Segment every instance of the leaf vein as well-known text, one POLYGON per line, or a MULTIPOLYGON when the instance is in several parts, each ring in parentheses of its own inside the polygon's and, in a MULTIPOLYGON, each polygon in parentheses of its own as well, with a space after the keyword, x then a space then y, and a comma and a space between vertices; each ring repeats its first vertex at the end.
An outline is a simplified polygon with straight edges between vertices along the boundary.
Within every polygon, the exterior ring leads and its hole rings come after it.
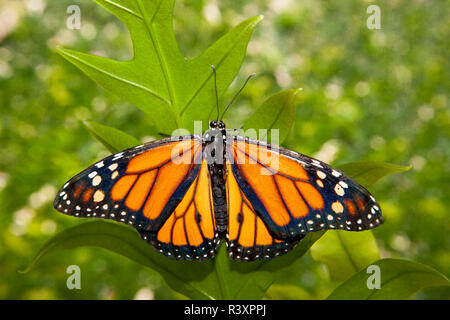
MULTIPOLYGON (((183 115, 184 113, 201 91, 212 76, 211 72, 208 76, 201 84, 190 99, 188 101, 185 106, 181 109, 180 115, 183 115)), ((222 63, 228 56, 231 52, 237 45, 239 41, 235 41, 233 45, 229 50, 225 52, 225 53, 219 61, 215 66, 217 70, 219 69, 222 63)), ((244 30, 242 30, 237 38, 240 38, 242 34, 244 34, 250 29, 253 27, 253 24, 249 24, 244 30)))
POLYGON ((135 16, 138 18, 142 19, 144 18, 132 10, 117 3, 110 0, 103 0, 103 1, 112 5, 135 16))
POLYGON ((87 62, 88 61, 83 60, 76 56, 71 54, 65 50, 61 52, 64 53, 62 54, 69 56, 73 59, 89 67, 110 77, 120 81, 136 87, 144 90, 148 92, 165 103, 169 105, 169 101, 168 101, 163 97, 159 95, 149 88, 145 86, 139 84, 128 80, 113 74, 92 64, 87 62))

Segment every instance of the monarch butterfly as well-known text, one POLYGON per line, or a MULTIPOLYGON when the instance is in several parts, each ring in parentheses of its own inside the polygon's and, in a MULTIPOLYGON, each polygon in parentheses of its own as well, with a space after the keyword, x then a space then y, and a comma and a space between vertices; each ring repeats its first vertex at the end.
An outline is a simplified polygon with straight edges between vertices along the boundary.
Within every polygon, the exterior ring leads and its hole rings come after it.
POLYGON ((137 229, 141 237, 164 255, 177 259, 198 260, 213 258, 221 241, 225 239, 229 257, 240 261, 267 260, 289 252, 309 232, 328 229, 359 231, 375 228, 383 222, 381 211, 373 196, 363 187, 340 171, 318 160, 290 150, 246 137, 229 134, 222 120, 210 121, 209 130, 202 135, 192 135, 166 138, 128 149, 107 157, 91 166, 68 181, 59 191, 53 206, 62 213, 79 217, 93 217, 110 219, 127 224, 137 229))

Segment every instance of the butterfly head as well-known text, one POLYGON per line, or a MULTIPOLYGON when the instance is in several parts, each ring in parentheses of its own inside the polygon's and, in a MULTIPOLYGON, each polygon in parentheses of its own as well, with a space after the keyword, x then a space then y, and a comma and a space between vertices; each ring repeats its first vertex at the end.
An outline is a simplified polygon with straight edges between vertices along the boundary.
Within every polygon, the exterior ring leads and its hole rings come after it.
POLYGON ((224 122, 220 121, 211 121, 209 125, 210 129, 217 129, 221 130, 225 129, 225 125, 224 122))

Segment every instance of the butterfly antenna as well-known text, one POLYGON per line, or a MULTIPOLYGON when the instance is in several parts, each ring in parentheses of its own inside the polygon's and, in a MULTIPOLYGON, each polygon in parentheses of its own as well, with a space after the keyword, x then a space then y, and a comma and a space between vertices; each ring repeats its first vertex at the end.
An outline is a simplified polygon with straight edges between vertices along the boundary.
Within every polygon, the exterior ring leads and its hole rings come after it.
POLYGON ((223 112, 220 118, 221 121, 223 118, 223 117, 228 109, 232 104, 237 97, 245 87, 248 82, 252 77, 256 75, 255 73, 251 73, 253 74, 249 75, 247 79, 243 85, 236 94, 228 105, 223 112))
POLYGON ((218 100, 217 83, 217 78, 215 66, 211 65, 212 71, 213 69, 214 79, 215 95, 216 99, 217 115, 217 120, 215 121, 218 121, 219 117, 219 105, 218 100))

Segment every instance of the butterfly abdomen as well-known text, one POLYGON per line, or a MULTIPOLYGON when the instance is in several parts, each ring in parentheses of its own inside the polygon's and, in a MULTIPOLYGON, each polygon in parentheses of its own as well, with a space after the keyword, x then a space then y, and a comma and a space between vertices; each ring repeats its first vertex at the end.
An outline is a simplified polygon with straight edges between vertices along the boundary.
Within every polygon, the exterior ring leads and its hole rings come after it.
POLYGON ((226 131, 217 128, 213 128, 206 132, 203 137, 203 141, 205 148, 205 155, 208 165, 208 169, 210 177, 214 208, 215 221, 217 230, 219 233, 223 233, 227 231, 228 221, 228 216, 225 181, 226 180, 225 151, 225 143, 226 131))
POLYGON ((219 232, 226 232, 227 228, 228 220, 228 216, 226 196, 225 181, 225 172, 223 164, 212 164, 208 166, 211 179, 214 209, 216 226, 219 232))

